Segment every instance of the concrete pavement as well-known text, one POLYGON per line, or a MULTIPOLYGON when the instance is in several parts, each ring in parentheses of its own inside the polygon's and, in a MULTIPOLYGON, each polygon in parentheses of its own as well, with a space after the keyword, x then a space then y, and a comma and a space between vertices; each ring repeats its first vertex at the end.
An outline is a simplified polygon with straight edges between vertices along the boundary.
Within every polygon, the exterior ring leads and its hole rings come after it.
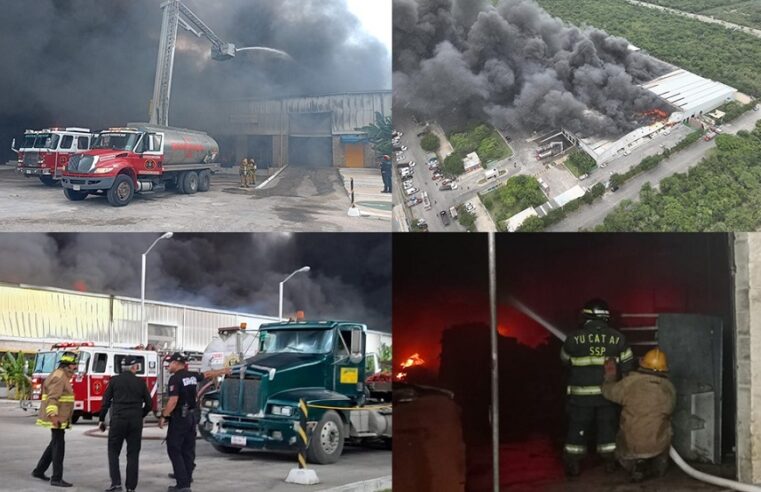
POLYGON ((392 215, 392 193, 382 193, 383 184, 379 169, 365 168, 340 168, 339 171, 346 191, 350 196, 351 190, 351 182, 354 182, 355 203, 364 216, 372 217, 389 221, 388 230, 390 231, 391 227, 390 222, 392 215))
MULTIPOLYGON (((196 470, 192 489, 196 492, 220 492, 246 490, 285 492, 321 491, 351 484, 370 483, 391 475, 391 452, 387 450, 348 446, 338 463, 331 465, 312 466, 322 483, 312 486, 304 486, 285 483, 284 478, 297 463, 295 455, 247 451, 234 455, 224 455, 217 452, 205 441, 199 438, 196 445, 196 470)), ((43 482, 30 476, 31 471, 49 440, 49 432, 34 425, 35 417, 19 409, 17 402, 1 401, 0 406, 0 428, 3 434, 0 440, 0 475, 2 479, 0 489, 20 492, 55 490, 43 482)), ((76 425, 66 433, 66 454, 64 464, 64 479, 75 484, 71 492, 102 491, 109 483, 105 435, 96 430, 95 424, 85 421, 76 425)), ((172 469, 162 440, 166 430, 160 430, 149 420, 146 424, 140 459, 140 475, 138 491, 164 491, 173 481, 166 476, 172 469)), ((121 464, 123 474, 126 464, 126 459, 122 453, 121 464)), ((348 490, 380 490, 372 488, 348 490)))

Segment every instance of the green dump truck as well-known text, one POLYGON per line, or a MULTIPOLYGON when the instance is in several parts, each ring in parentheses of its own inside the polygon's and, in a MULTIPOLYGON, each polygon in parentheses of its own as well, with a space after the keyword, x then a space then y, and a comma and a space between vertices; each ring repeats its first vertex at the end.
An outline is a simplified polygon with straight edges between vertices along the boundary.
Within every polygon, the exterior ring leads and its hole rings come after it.
POLYGON ((224 378, 218 390, 210 391, 203 396, 199 426, 202 435, 221 453, 236 453, 245 448, 296 452, 296 428, 300 417, 299 402, 302 398, 308 406, 307 424, 309 439, 307 458, 312 463, 324 464, 337 462, 346 442, 361 443, 368 440, 383 441, 390 445, 392 433, 390 386, 387 394, 371 391, 366 385, 367 344, 367 326, 359 323, 332 321, 297 321, 265 324, 259 327, 259 353, 232 367, 232 374, 224 378))

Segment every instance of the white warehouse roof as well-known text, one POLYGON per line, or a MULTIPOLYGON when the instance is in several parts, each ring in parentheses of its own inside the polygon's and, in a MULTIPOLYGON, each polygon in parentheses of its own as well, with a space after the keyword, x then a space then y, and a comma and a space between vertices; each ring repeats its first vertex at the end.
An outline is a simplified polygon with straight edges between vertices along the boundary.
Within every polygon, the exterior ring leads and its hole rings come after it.
POLYGON ((680 69, 662 76, 643 85, 644 88, 657 95, 671 104, 687 115, 697 112, 703 111, 706 104, 713 105, 714 101, 726 101, 735 99, 736 89, 719 82, 703 78, 693 73, 680 69))

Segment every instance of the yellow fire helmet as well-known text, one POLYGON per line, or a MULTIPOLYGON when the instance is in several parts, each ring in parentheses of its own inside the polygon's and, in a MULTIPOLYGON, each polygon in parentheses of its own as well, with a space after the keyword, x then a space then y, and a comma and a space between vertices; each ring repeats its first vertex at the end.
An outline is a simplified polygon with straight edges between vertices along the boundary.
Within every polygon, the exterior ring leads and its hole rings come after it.
POLYGON ((78 355, 76 352, 66 352, 60 357, 60 362, 66 364, 75 364, 77 363, 78 355))
POLYGON ((641 359, 640 363, 640 367, 657 372, 668 372, 667 356, 661 349, 656 347, 647 352, 641 359))

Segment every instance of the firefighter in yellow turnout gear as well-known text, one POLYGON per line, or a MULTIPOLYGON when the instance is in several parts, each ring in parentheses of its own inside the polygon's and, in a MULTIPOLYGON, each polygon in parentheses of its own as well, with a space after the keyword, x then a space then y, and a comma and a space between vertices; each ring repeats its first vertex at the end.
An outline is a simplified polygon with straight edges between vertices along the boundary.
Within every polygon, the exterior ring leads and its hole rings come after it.
POLYGON ((611 470, 615 467, 616 434, 618 426, 618 406, 605 398, 602 393, 602 385, 604 381, 604 366, 607 358, 614 358, 621 372, 625 374, 631 370, 634 360, 633 354, 624 337, 620 332, 608 326, 610 312, 606 301, 596 299, 588 302, 582 310, 584 321, 581 328, 569 334, 564 343, 561 353, 561 361, 570 367, 568 380, 567 399, 568 428, 564 453, 565 468, 567 476, 577 476, 580 472, 580 462, 587 453, 587 445, 593 430, 596 437, 596 452, 605 460, 607 470, 611 470))
POLYGON ((66 429, 70 427, 75 402, 73 389, 70 381, 77 369, 77 354, 72 352, 66 352, 60 357, 59 367, 45 379, 37 425, 51 430, 51 440, 32 473, 33 477, 43 480, 50 480, 50 485, 58 487, 70 487, 73 485, 63 480, 63 462, 65 450, 64 434, 66 429), (53 468, 53 475, 49 478, 45 474, 52 462, 53 468))

